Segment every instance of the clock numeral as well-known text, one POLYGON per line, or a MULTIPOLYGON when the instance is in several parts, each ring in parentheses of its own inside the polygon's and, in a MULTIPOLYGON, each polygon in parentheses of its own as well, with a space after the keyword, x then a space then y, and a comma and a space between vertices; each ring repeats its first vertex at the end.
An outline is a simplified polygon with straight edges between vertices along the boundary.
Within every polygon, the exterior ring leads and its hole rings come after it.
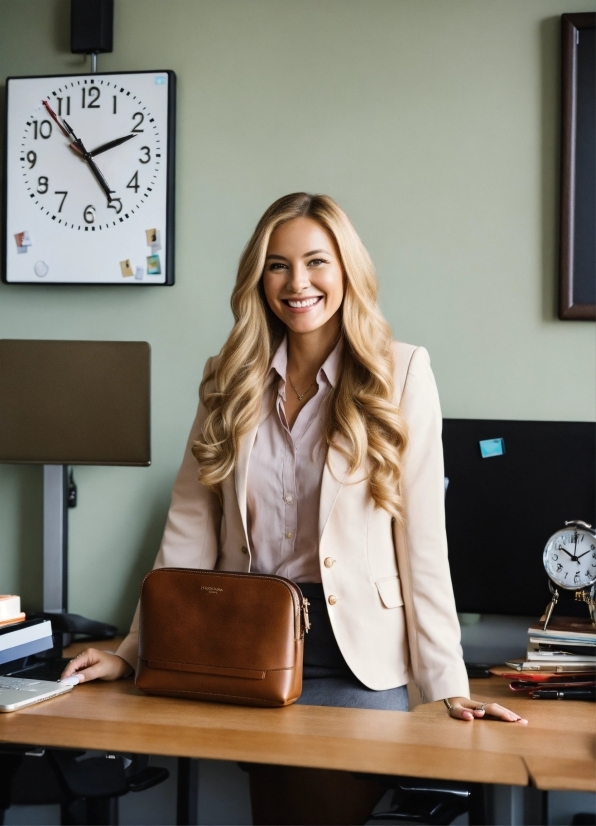
POLYGON ((59 214, 62 210, 63 205, 65 200, 68 193, 67 191, 55 191, 54 194, 63 196, 58 209, 59 214))
POLYGON ((574 584, 579 584, 580 577, 580 573, 579 571, 575 573, 574 578, 574 584))
POLYGON ((85 209, 83 213, 84 220, 88 224, 93 224, 95 221, 96 213, 94 205, 88 205, 85 209))
POLYGON ((116 114, 117 112, 117 95, 113 95, 113 114, 116 114))
POLYGON ((151 155, 150 148, 147 146, 141 146, 140 151, 145 153, 145 157, 140 159, 140 163, 145 164, 149 163, 151 159, 151 155))
POLYGON ((135 192, 136 193, 140 187, 138 180, 138 172, 139 171, 135 172, 133 176, 129 182, 126 188, 130 188, 134 190, 135 192))
POLYGON ((589 549, 593 551, 596 550, 596 546, 592 544, 589 549))
POLYGON ((119 198, 112 198, 109 204, 108 203, 108 208, 116 210, 116 214, 119 215, 122 210, 122 206, 121 199, 119 198))
POLYGON ((556 554, 552 554, 552 557, 551 557, 553 561, 557 561, 558 559, 558 555, 556 554))
POLYGON ((46 120, 41 121, 39 125, 37 120, 32 120, 34 135, 34 139, 38 139, 38 133, 40 137, 44 139, 48 139, 52 133, 52 125, 50 121, 46 120))
POLYGON ((569 572, 567 570, 564 575, 564 578, 567 578, 569 572))
POLYGON ((563 568, 562 564, 560 563, 558 563, 557 566, 557 572, 560 572, 563 568))
POLYGON ((48 189, 49 181, 48 177, 44 176, 40 176, 38 179, 38 186, 37 191, 39 194, 43 194, 47 193, 48 189))
POLYGON ((132 133, 137 133, 144 132, 144 129, 139 128, 144 121, 144 116, 142 112, 137 112, 133 114, 133 121, 136 121, 134 126, 131 130, 132 133))
POLYGON ((590 569, 586 570, 585 575, 587 578, 591 578, 591 574, 589 570, 590 569))
POLYGON ((82 108, 100 108, 100 104, 97 102, 100 97, 100 90, 97 86, 92 86, 87 89, 86 87, 82 87, 82 108))
MULTIPOLYGON (((65 115, 71 115, 70 108, 70 96, 65 97, 66 103, 65 109, 66 109, 65 115)), ((56 99, 58 102, 58 115, 62 117, 62 107, 63 97, 57 97, 56 99)))
POLYGON ((27 153, 26 158, 29 164, 30 164, 29 168, 31 169, 35 166, 37 158, 37 156, 35 152, 31 150, 27 153))

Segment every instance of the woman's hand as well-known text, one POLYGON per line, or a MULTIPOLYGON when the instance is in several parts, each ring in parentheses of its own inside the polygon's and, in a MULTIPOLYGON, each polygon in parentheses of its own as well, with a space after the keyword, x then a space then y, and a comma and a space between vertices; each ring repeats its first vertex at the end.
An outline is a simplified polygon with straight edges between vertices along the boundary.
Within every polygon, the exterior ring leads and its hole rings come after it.
POLYGON ((507 722, 516 722, 525 725, 529 722, 515 713, 496 703, 479 703, 464 697, 453 697, 445 700, 449 715, 454 718, 467 721, 475 719, 481 719, 486 715, 507 722))
POLYGON ((62 674, 61 679, 77 674, 80 683, 96 679, 109 680, 115 680, 130 675, 133 670, 127 662, 116 654, 91 648, 89 648, 71 660, 62 674))

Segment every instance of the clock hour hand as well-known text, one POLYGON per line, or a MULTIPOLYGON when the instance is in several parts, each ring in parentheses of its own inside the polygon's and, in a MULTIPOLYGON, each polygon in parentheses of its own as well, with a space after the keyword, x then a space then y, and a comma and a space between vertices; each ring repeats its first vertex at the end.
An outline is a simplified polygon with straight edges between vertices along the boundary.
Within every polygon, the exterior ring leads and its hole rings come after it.
POLYGON ((67 122, 63 120, 64 125, 73 141, 72 147, 81 154, 89 166, 91 171, 106 195, 109 204, 112 201, 111 190, 106 180, 82 142, 76 135, 67 122))
POLYGON ((583 553, 576 557, 577 560, 581 559, 582 557, 591 552, 591 549, 588 549, 587 551, 583 553))
POLYGON ((66 137, 69 138, 70 136, 67 130, 60 121, 58 117, 49 104, 46 100, 43 100, 42 103, 45 108, 50 116, 55 122, 66 137))
POLYGON ((91 157, 94 157, 106 151, 124 143, 137 136, 134 134, 130 134, 123 137, 113 140, 101 145, 90 152, 91 157))

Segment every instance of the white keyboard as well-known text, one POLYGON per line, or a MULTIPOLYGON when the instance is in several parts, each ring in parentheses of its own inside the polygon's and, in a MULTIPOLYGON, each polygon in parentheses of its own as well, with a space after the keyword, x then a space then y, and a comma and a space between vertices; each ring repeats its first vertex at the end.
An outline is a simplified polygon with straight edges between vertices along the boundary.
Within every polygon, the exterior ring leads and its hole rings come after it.
POLYGON ((21 678, 0 677, 0 689, 5 689, 25 691, 36 691, 41 684, 41 681, 33 680, 28 680, 21 678))

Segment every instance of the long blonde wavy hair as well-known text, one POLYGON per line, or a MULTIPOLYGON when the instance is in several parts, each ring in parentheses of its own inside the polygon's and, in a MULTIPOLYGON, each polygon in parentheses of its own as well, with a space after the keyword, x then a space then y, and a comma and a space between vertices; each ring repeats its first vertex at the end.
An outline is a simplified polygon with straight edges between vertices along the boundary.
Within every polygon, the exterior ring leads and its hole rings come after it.
POLYGON ((241 257, 231 303, 235 322, 215 368, 201 383, 200 397, 208 412, 201 435, 193 446, 193 454, 199 462, 199 481, 219 494, 221 484, 235 469, 241 437, 258 423, 271 359, 285 333, 285 326, 269 307, 264 295, 262 277, 270 236, 281 224, 300 217, 307 217, 319 223, 336 241, 345 277, 344 299, 340 310, 343 341, 341 370, 327 406, 325 440, 342 452, 349 462, 350 473, 362 467, 367 469, 371 495, 376 505, 401 521, 402 504, 399 488, 402 455, 407 443, 406 424, 393 400, 394 387, 390 329, 379 308, 376 272, 369 255, 344 211, 329 196, 294 193, 281 198, 270 206, 260 220, 241 257))

